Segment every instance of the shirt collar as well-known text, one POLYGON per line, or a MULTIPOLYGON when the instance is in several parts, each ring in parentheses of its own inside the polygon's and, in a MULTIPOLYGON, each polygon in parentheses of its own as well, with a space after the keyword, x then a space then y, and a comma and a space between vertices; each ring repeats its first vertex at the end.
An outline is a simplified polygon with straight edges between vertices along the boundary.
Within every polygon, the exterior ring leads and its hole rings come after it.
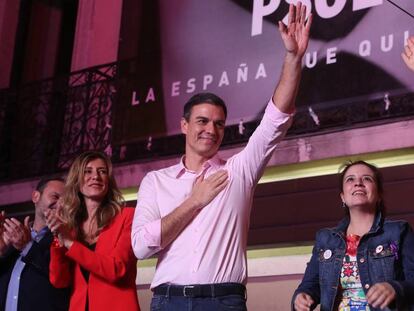
POLYGON ((176 176, 176 179, 178 179, 184 175, 185 173, 189 173, 197 176, 204 172, 210 168, 217 168, 223 165, 224 161, 217 155, 219 154, 215 154, 212 158, 209 159, 203 164, 202 169, 198 174, 194 171, 187 169, 184 164, 185 155, 182 156, 178 164, 178 168, 176 176))
MULTIPOLYGON (((344 236, 346 235, 346 231, 350 221, 349 215, 348 215, 342 219, 338 225, 338 226, 333 229, 334 233, 338 233, 344 236)), ((384 219, 382 214, 381 212, 377 212, 375 216, 374 221, 370 230, 368 234, 377 232, 380 228, 382 225, 384 219)))
POLYGON ((46 234, 49 230, 50 229, 46 226, 43 228, 38 232, 33 229, 33 227, 31 227, 31 235, 32 239, 37 240, 35 241, 40 241, 46 234))

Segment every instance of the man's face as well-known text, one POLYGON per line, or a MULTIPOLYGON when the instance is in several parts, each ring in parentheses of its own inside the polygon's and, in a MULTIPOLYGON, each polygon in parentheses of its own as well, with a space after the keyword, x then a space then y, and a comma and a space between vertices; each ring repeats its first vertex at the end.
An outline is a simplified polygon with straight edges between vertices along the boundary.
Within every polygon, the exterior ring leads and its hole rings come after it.
POLYGON ((44 220, 44 214, 46 210, 50 209, 54 209, 57 207, 57 203, 63 192, 64 187, 64 183, 60 181, 56 180, 50 180, 45 187, 42 192, 37 191, 33 191, 32 196, 32 200, 35 205, 35 218, 40 217, 40 219, 44 220))
POLYGON ((196 155, 208 159, 216 154, 221 144, 224 135, 225 121, 225 115, 223 110, 221 107, 207 103, 202 103, 192 107, 191 113, 188 121, 183 118, 181 121, 181 127, 182 131, 186 136, 186 157, 196 155))

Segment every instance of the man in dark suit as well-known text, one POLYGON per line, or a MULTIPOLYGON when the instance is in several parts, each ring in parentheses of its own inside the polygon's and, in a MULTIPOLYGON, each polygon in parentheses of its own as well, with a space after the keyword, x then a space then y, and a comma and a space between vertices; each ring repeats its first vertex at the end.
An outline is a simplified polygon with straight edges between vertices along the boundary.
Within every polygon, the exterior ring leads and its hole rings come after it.
POLYGON ((44 212, 49 209, 54 209, 63 191, 64 184, 62 179, 54 178, 41 180, 32 194, 32 200, 35 206, 35 218, 33 224, 29 225, 29 217, 27 216, 23 223, 14 218, 6 219, 3 211, 0 215, 0 310, 11 311, 42 310, 68 310, 69 289, 55 289, 49 281, 50 246, 54 237, 46 225, 44 212))

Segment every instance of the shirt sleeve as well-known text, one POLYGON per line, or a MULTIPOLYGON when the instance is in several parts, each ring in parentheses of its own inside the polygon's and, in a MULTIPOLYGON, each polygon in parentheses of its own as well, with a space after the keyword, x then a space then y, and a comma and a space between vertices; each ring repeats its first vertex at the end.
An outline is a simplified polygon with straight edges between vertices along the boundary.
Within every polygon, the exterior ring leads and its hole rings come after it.
POLYGON ((141 183, 138 194, 137 204, 132 227, 131 238, 132 246, 135 256, 139 259, 144 259, 149 257, 161 250, 161 217, 156 200, 156 191, 153 179, 154 171, 145 176, 141 183))
POLYGON ((320 303, 320 295, 319 272, 318 252, 319 246, 318 248, 319 235, 322 234, 321 231, 317 233, 316 239, 316 243, 313 248, 312 253, 311 259, 307 264, 306 270, 302 280, 292 297, 291 306, 294 311, 294 302, 297 295, 301 293, 305 293, 312 297, 314 304, 311 308, 312 311, 316 306, 316 305, 320 303))
POLYGON ((5 273, 8 273, 10 266, 13 267, 14 265, 15 257, 18 256, 18 251, 13 247, 8 247, 8 248, 5 253, 1 256, 0 257, 0 276, 5 273))
POLYGON ((275 105, 272 100, 270 100, 265 110, 262 120, 250 138, 245 148, 239 153, 229 160, 229 162, 233 167, 233 172, 241 174, 240 178, 249 182, 251 186, 256 185, 262 174, 277 145, 284 137, 292 122, 293 113, 289 114, 281 112, 275 105))
POLYGON ((50 250, 49 278, 52 285, 57 288, 65 288, 70 286, 72 282, 73 267, 71 261, 65 256, 67 249, 61 246, 57 246, 52 243, 50 250))
POLYGON ((396 292, 397 298, 396 297, 397 310, 404 309, 404 307, 414 305, 414 235, 413 231, 411 227, 408 223, 404 223, 404 228, 402 231, 402 238, 400 246, 399 255, 401 258, 401 263, 404 276, 403 280, 393 280, 389 281, 389 282, 396 292))

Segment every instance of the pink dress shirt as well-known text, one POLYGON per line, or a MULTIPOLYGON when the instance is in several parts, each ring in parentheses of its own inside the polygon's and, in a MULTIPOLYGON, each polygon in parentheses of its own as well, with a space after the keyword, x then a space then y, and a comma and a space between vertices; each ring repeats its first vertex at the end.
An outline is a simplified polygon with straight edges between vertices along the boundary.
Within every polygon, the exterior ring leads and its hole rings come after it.
POLYGON ((162 250, 161 245, 161 218, 170 213, 190 195, 195 178, 200 174, 186 169, 182 160, 176 165, 156 171, 150 172, 143 179, 139 189, 137 206, 134 217, 131 236, 133 251, 139 259, 147 258, 158 253, 158 261, 151 289, 163 283, 182 285, 233 282, 245 284, 247 279, 247 266, 246 251, 249 220, 254 190, 278 142, 282 140, 291 122, 291 115, 283 113, 270 101, 260 124, 243 150, 226 161, 221 159, 216 155, 205 163, 202 171, 206 171, 206 177, 223 168, 229 172, 229 184, 205 207, 199 213, 173 242, 162 250))

